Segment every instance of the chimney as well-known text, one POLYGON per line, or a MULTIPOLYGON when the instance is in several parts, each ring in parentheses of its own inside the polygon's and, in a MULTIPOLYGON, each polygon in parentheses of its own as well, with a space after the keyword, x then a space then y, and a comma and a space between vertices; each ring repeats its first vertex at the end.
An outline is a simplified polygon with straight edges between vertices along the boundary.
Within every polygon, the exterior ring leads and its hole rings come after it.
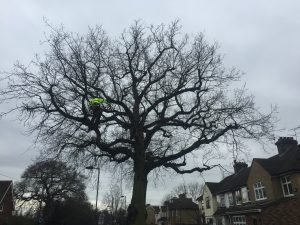
POLYGON ((179 198, 186 198, 186 193, 181 193, 183 194, 179 194, 179 198))
POLYGON ((241 170, 244 168, 246 168, 249 166, 244 162, 237 162, 235 159, 234 161, 234 166, 233 164, 235 174, 236 174, 241 170))
POLYGON ((279 155, 280 154, 281 154, 292 148, 297 147, 298 142, 297 141, 292 138, 294 137, 279 137, 278 141, 275 143, 277 147, 279 155))

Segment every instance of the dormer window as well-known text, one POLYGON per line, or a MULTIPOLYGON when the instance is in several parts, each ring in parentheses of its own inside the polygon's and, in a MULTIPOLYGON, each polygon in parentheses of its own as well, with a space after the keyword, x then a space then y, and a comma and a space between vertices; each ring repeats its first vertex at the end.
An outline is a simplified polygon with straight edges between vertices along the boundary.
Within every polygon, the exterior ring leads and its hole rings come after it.
POLYGON ((281 177, 281 181, 284 198, 285 197, 293 196, 294 194, 293 195, 293 190, 292 183, 290 179, 290 176, 286 176, 282 178, 281 177))
POLYGON ((220 207, 225 207, 225 196, 226 195, 222 194, 220 196, 220 207))
POLYGON ((236 190, 238 191, 235 191, 235 195, 236 205, 241 205, 242 203, 242 199, 240 190, 236 190))
POLYGON ((243 187, 241 190, 242 196, 242 202, 245 203, 249 202, 249 198, 248 191, 247 187, 243 187))
POLYGON ((258 182, 253 185, 254 187, 254 191, 256 200, 263 200, 267 199, 266 195, 265 188, 264 184, 260 181, 258 182))
POLYGON ((228 194, 229 204, 231 206, 235 205, 234 204, 233 194, 231 193, 228 194))

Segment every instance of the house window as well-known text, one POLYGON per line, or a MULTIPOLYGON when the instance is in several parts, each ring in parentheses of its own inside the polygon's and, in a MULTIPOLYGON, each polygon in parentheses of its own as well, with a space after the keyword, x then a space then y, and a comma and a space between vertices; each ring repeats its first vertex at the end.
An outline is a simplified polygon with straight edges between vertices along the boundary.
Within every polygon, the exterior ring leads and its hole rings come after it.
POLYGON ((229 204, 231 206, 235 205, 234 204, 233 195, 234 194, 230 193, 228 194, 229 204))
POLYGON ((263 200, 267 198, 266 195, 265 188, 262 182, 260 182, 262 181, 258 182, 254 184, 254 188, 255 196, 256 200, 263 200))
POLYGON ((241 205, 242 201, 241 194, 240 190, 236 190, 238 191, 235 191, 235 195, 236 205, 241 205))
POLYGON ((249 202, 249 198, 248 191, 247 187, 243 187, 241 190, 242 194, 242 202, 244 203, 249 202))
POLYGON ((289 176, 284 176, 286 177, 281 178, 281 181, 283 193, 285 197, 292 196, 293 196, 293 190, 292 183, 289 176))
POLYGON ((1 204, 0 207, 0 212, 3 212, 3 204, 1 204))
POLYGON ((206 209, 210 209, 210 202, 209 197, 206 197, 206 209))
POLYGON ((232 217, 233 225, 246 225, 246 221, 245 216, 234 216, 232 217))
POLYGON ((221 196, 220 194, 220 207, 225 207, 225 197, 223 193, 221 196))

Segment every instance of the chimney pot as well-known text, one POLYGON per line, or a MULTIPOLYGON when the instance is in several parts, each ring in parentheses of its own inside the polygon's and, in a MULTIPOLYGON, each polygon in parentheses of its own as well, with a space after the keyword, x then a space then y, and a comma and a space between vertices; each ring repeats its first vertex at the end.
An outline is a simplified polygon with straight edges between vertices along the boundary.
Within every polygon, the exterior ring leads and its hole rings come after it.
POLYGON ((241 170, 248 167, 247 163, 243 162, 237 162, 235 159, 234 161, 234 165, 233 165, 235 173, 236 174, 241 170))
POLYGON ((294 140, 293 137, 279 137, 278 141, 274 144, 277 146, 278 152, 280 154, 281 154, 294 147, 297 147, 298 143, 297 140, 294 140))

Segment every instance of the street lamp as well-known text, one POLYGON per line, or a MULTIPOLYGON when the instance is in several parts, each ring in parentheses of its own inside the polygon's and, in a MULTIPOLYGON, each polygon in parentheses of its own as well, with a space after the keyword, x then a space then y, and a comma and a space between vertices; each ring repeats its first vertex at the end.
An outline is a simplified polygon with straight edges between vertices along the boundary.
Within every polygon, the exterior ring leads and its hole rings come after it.
POLYGON ((100 169, 99 167, 87 166, 86 169, 91 170, 93 170, 97 169, 98 170, 97 185, 96 200, 96 211, 98 209, 97 206, 98 201, 98 197, 99 183, 100 169))

